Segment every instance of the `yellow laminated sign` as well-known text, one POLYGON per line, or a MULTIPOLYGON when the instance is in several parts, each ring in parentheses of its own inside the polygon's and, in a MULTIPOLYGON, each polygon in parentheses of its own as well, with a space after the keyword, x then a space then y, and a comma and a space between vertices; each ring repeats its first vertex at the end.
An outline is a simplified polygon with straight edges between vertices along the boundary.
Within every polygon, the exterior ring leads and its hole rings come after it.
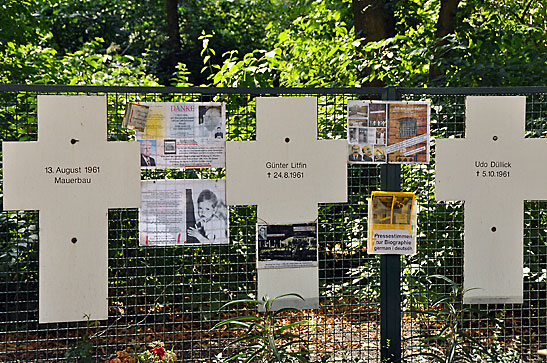
POLYGON ((374 191, 369 199, 368 230, 367 250, 369 254, 401 254, 410 255, 416 253, 416 205, 415 194, 410 192, 394 192, 374 191))

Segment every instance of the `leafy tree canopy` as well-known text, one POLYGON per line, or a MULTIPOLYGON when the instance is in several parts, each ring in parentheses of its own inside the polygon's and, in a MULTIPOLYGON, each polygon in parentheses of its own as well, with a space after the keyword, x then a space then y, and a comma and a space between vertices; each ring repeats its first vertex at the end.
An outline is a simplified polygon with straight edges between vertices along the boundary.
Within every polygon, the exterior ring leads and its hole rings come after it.
POLYGON ((3 82, 16 83, 141 84, 202 84, 236 86, 357 86, 380 85, 415 86, 501 86, 542 84, 547 75, 547 46, 545 41, 547 18, 547 8, 541 0, 486 0, 221 0, 205 1, 147 0, 138 2, 127 0, 98 0, 88 1, 64 0, 6 0, 0 12, 0 21, 10 26, 0 27, 0 54, 5 61, 0 64, 0 76, 3 82), (383 16, 382 33, 359 22, 372 10, 383 16), (176 1, 176 14, 165 6, 170 1, 176 1), (166 21, 169 15, 176 15, 174 25, 166 21), (173 34, 179 37, 173 42, 173 34))

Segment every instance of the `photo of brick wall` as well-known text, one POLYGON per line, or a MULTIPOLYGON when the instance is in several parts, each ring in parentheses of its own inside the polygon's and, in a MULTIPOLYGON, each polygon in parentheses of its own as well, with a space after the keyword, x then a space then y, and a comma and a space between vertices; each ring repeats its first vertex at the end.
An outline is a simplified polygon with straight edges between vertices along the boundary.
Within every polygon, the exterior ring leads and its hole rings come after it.
POLYGON ((388 154, 388 162, 427 162, 428 154, 428 144, 427 139, 422 136, 428 134, 428 104, 398 103, 396 104, 389 104, 388 118, 388 145, 390 149, 395 147, 396 150, 388 154))

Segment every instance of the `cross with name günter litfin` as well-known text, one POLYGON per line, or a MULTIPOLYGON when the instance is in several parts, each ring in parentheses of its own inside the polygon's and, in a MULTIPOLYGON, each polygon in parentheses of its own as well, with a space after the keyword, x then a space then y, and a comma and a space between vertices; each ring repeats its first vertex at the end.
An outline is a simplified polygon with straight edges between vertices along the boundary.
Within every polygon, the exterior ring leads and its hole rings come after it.
POLYGON ((523 303, 523 224, 524 200, 547 200, 547 170, 544 166, 547 153, 547 139, 524 138, 526 98, 519 96, 474 96, 466 98, 466 137, 462 139, 436 139, 436 171, 435 194, 437 200, 465 200, 464 231, 464 289, 468 290, 464 296, 464 303, 523 303))
POLYGON ((347 149, 347 140, 317 140, 317 99, 313 97, 257 97, 257 110, 256 141, 246 142, 233 141, 226 144, 226 176, 228 205, 258 205, 257 213, 260 221, 270 224, 308 223, 316 220, 318 215, 317 203, 347 202, 347 165, 345 161, 347 149))
MULTIPOLYGON (((347 140, 317 140, 317 97, 265 97, 257 98, 256 115, 256 141, 237 141, 227 142, 226 151, 226 187, 228 205, 257 205, 257 215, 259 224, 283 224, 312 223, 318 219, 318 203, 343 202, 347 201, 347 165, 346 160, 347 140)), ((257 273, 258 294, 260 298, 266 295, 273 297, 291 293, 297 293, 305 299, 279 299, 270 307, 275 310, 285 307, 317 308, 319 299, 318 267, 299 268, 259 269, 257 273)))
POLYGON ((108 208, 138 208, 140 204, 140 182, 139 145, 135 142, 106 142, 107 110, 106 97, 90 96, 38 96, 38 142, 3 142, 4 210, 39 210, 39 323, 85 320, 84 314, 93 320, 108 319, 108 208))

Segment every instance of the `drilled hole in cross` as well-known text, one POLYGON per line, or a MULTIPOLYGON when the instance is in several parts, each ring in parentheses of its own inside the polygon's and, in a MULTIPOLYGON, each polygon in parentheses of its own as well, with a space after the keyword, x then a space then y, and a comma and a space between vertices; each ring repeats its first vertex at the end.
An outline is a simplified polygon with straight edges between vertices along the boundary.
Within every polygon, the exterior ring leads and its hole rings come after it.
POLYGON ((496 230, 497 230, 495 226, 494 225, 491 229, 492 232, 496 232, 496 230))
POLYGON ((76 139, 74 139, 74 138, 70 140, 71 144, 74 144, 78 142, 80 140, 76 139))
POLYGON ((77 238, 75 237, 74 236, 71 240, 71 242, 75 244, 77 242, 77 238))
POLYGON ((290 142, 290 138, 286 137, 288 138, 285 138, 285 142, 288 143, 290 142))
POLYGON ((498 139, 498 137, 497 136, 493 136, 493 141, 497 141, 498 139))

